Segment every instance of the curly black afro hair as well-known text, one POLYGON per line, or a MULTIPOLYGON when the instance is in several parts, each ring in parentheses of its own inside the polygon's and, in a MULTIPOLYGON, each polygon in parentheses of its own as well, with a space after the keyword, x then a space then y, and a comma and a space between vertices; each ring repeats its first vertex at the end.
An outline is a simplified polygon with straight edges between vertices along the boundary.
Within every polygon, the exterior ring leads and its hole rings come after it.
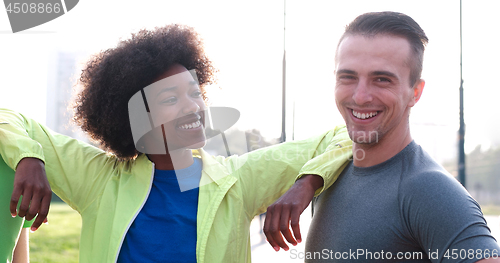
POLYGON ((78 83, 81 90, 75 98, 73 107, 75 123, 106 151, 116 155, 119 159, 126 160, 134 159, 139 154, 134 145, 128 112, 128 101, 136 92, 152 83, 173 64, 179 64, 190 70, 195 69, 204 100, 207 100, 204 88, 206 84, 214 83, 216 70, 209 59, 205 56, 202 40, 192 27, 173 24, 151 30, 142 30, 132 35, 130 39, 120 41, 116 47, 101 52, 91 57, 84 68, 78 83))

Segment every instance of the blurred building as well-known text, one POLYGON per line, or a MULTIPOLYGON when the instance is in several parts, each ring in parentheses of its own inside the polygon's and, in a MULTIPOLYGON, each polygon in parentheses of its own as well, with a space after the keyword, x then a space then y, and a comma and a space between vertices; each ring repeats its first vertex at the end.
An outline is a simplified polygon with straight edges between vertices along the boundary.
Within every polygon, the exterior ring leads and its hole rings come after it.
POLYGON ((89 54, 81 51, 66 51, 58 50, 51 53, 49 58, 48 77, 46 113, 46 125, 53 130, 59 133, 84 141, 88 142, 88 140, 81 130, 70 122, 72 114, 70 109, 70 105, 75 85, 78 79, 84 64, 89 54))

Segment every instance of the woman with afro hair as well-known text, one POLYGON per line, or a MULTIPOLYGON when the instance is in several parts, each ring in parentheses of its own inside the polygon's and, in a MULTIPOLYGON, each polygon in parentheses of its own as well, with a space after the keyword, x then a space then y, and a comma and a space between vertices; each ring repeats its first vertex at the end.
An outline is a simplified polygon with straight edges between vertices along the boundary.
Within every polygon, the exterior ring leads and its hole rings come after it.
POLYGON ((351 155, 350 141, 345 127, 338 127, 321 135, 306 140, 289 142, 261 149, 239 156, 212 156, 202 149, 206 142, 205 127, 207 120, 205 86, 214 82, 215 69, 204 53, 202 41, 193 28, 179 25, 169 25, 153 30, 142 30, 110 49, 101 52, 91 58, 82 72, 79 84, 82 88, 75 100, 74 120, 102 149, 54 132, 21 114, 8 110, 0 110, 0 153, 7 164, 14 169, 19 165, 32 166, 35 173, 15 175, 35 181, 37 176, 45 171, 52 190, 63 200, 82 215, 82 226, 79 262, 251 262, 249 226, 254 216, 265 212, 266 208, 292 187, 286 195, 299 202, 283 209, 285 216, 266 223, 266 235, 275 249, 287 248, 280 233, 292 244, 297 244, 287 227, 291 219, 294 234, 299 242, 298 217, 313 197, 335 181, 351 155), (286 229, 279 230, 279 222, 286 222, 286 229))

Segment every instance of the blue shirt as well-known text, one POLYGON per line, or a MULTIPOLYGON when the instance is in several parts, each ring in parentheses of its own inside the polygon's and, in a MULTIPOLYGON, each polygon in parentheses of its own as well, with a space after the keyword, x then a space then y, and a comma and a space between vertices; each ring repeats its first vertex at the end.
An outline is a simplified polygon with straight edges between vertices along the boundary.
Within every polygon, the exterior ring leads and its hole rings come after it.
POLYGON ((142 209, 127 232, 117 262, 196 262, 197 216, 198 196, 199 190, 198 185, 201 177, 202 161, 198 158, 194 158, 194 163, 185 169, 177 170, 155 170, 153 182, 150 194, 142 209), (186 191, 182 190, 191 189, 186 191))

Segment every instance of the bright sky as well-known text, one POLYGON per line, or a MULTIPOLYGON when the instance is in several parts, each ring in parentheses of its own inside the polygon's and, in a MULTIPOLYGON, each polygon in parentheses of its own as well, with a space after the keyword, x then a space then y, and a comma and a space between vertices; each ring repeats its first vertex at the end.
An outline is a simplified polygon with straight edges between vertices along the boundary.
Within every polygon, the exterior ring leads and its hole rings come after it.
MULTIPOLYGON (((94 52, 114 46, 120 37, 126 37, 141 28, 150 28, 170 23, 181 23, 194 26, 206 41, 206 52, 220 70, 219 83, 223 90, 213 88, 211 99, 215 105, 231 106, 241 111, 242 117, 238 124, 241 129, 258 128, 266 136, 279 138, 281 130, 281 69, 283 54, 283 1, 151 1, 81 0, 76 7, 65 15, 38 27, 12 35, 6 12, 0 12, 0 85, 1 89, 0 106, 15 109, 45 123, 49 61, 56 50, 94 52)), ((344 26, 362 13, 388 10, 406 13, 415 19, 426 32, 430 40, 425 57, 423 77, 426 81, 423 97, 413 110, 411 120, 413 137, 438 160, 456 156, 459 110, 460 61, 459 0, 438 1, 430 0, 408 1, 383 0, 375 1, 290 1, 286 3, 287 96, 287 139, 291 140, 293 131, 296 139, 312 136, 343 122, 334 103, 333 88, 334 51, 344 26)), ((463 0, 463 72, 465 95, 466 151, 470 151, 477 145, 500 145, 500 126, 493 115, 500 92, 500 84, 495 78, 500 70, 500 60, 498 28, 500 21, 496 12, 500 9, 500 0, 463 0)))

